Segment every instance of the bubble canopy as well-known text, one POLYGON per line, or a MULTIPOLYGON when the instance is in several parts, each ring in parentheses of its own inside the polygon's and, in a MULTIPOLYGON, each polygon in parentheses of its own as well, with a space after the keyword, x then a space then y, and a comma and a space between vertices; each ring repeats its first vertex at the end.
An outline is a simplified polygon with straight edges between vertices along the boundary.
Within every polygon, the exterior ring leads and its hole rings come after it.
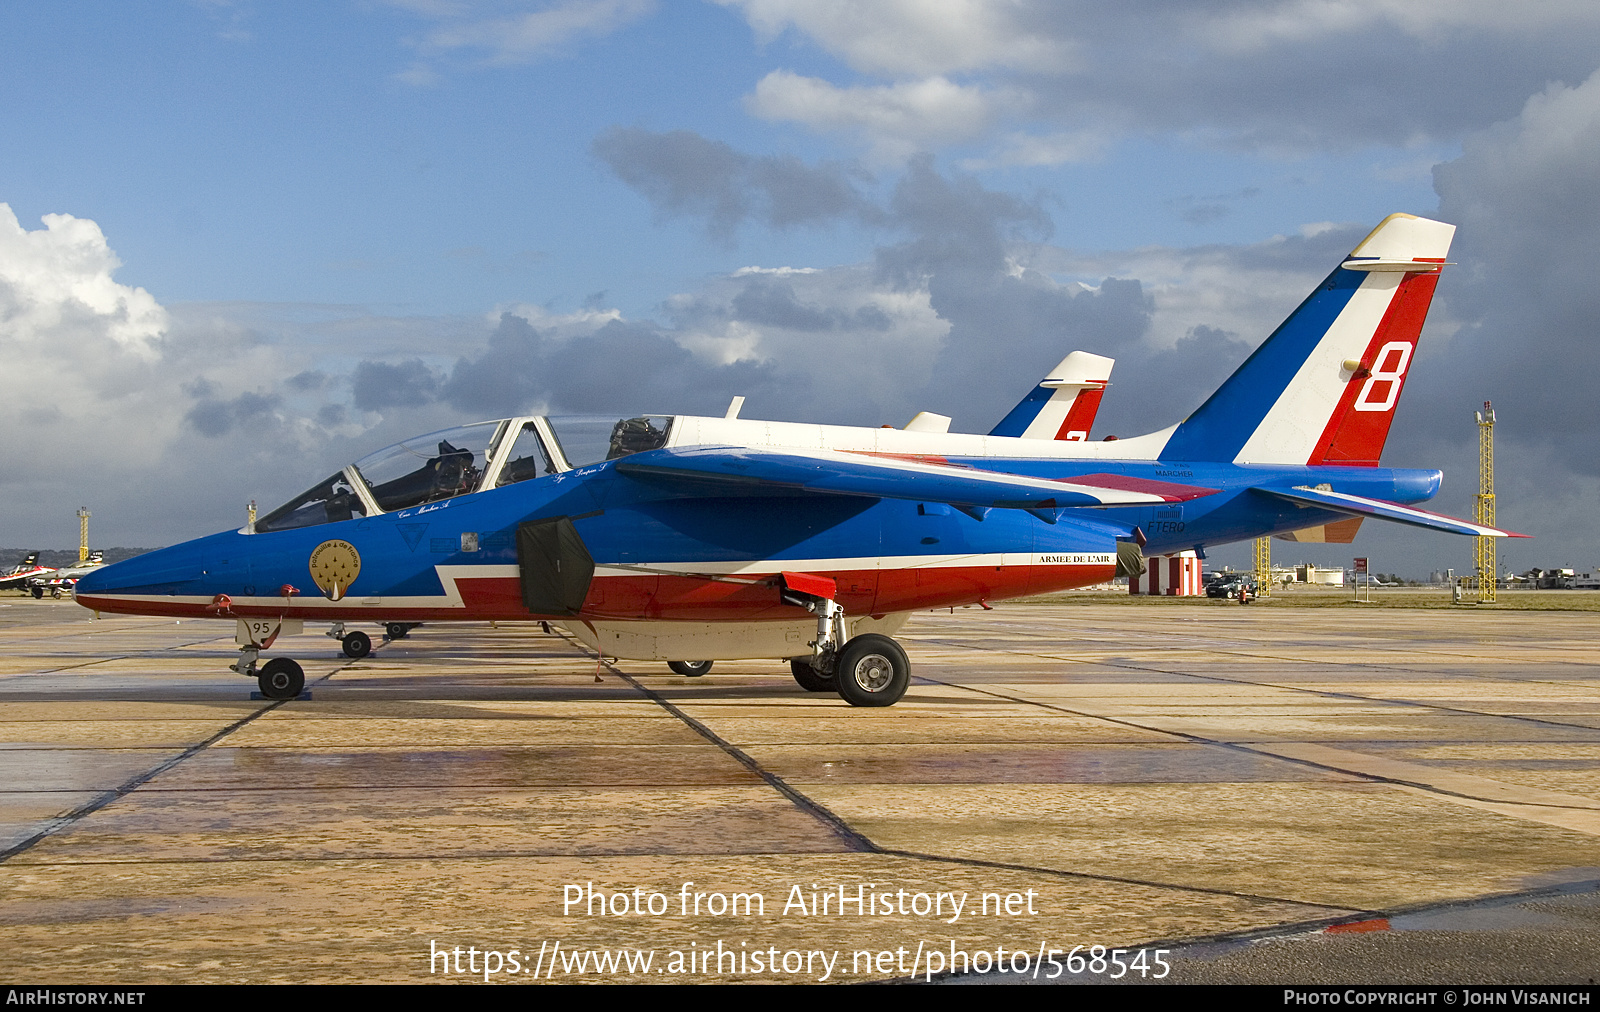
POLYGON ((671 427, 671 416, 525 416, 467 424, 414 437, 365 456, 259 519, 247 533, 269 533, 377 515, 533 479, 666 445, 671 427))

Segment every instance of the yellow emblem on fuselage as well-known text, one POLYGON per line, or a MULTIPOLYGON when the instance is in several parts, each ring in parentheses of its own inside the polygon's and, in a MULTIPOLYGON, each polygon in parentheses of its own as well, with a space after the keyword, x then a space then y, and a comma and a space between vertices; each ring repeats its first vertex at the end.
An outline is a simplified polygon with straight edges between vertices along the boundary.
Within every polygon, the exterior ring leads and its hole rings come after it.
POLYGON ((361 563, 359 554, 354 546, 344 540, 329 540, 316 547, 310 556, 309 567, 312 580, 326 598, 336 602, 343 598, 361 570, 361 563))

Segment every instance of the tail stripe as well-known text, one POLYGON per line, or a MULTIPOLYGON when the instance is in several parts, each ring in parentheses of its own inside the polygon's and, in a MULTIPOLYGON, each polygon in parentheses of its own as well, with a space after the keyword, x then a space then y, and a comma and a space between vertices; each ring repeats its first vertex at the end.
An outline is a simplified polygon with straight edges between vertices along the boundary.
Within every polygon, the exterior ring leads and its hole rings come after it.
POLYGON ((1054 394, 1056 390, 1041 385, 1036 387, 989 433, 994 436, 1021 437, 1054 394))
POLYGON ((1362 367, 1350 380, 1306 463, 1360 466, 1377 466, 1403 385, 1439 277, 1437 273, 1407 274, 1360 360, 1362 367))
POLYGON ((1159 455, 1162 460, 1234 461, 1240 455, 1330 329, 1341 316, 1370 274, 1337 268, 1197 411, 1178 426, 1159 455))

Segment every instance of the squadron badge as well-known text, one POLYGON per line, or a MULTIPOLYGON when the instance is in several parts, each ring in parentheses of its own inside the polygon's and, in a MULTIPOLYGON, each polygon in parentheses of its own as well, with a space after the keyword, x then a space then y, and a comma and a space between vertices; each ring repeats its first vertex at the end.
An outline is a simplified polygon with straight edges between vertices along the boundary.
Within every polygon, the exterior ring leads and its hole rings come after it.
POLYGON ((359 554, 354 546, 344 540, 329 540, 314 548, 309 561, 310 574, 314 583, 328 600, 337 601, 343 598, 361 570, 361 563, 359 554))

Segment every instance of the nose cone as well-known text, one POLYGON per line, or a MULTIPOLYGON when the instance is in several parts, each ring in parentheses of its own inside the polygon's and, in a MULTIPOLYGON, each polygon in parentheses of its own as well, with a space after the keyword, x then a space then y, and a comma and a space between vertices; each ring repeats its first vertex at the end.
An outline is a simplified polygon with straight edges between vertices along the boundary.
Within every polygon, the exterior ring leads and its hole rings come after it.
POLYGON ((203 575, 201 540, 151 552, 95 570, 83 576, 76 585, 76 595, 81 603, 94 607, 102 607, 104 599, 120 597, 169 596, 195 592, 195 585, 203 575))

